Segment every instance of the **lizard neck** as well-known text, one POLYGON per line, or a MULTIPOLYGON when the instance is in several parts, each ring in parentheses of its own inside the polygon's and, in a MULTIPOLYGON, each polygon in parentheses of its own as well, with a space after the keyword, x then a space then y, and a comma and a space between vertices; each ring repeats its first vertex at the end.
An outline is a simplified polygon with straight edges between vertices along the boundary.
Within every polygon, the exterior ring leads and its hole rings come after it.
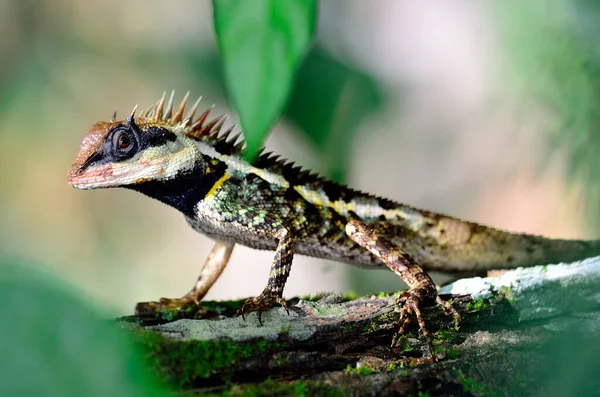
POLYGON ((223 162, 208 158, 204 158, 197 161, 193 168, 182 173, 171 179, 166 180, 150 181, 134 185, 128 186, 128 188, 137 191, 162 202, 182 212, 185 216, 193 218, 196 216, 195 211, 197 204, 203 200, 219 180, 224 177, 228 166, 223 162))

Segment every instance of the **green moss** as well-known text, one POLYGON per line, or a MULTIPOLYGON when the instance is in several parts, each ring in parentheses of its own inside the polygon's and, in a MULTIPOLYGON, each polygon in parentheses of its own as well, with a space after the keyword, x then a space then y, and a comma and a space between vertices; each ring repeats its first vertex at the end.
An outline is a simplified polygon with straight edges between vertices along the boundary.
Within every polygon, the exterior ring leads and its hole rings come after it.
POLYGON ((433 341, 434 345, 437 344, 447 343, 449 344, 453 342, 456 335, 456 334, 453 330, 441 329, 439 330, 433 334, 433 341))
POLYGON ((402 369, 406 367, 406 362, 404 361, 399 361, 395 362, 392 362, 388 364, 386 368, 385 368, 387 372, 391 372, 397 369, 402 369))
POLYGON ((507 286, 502 286, 499 290, 499 294, 501 298, 505 299, 509 302, 512 302, 514 299, 511 289, 507 286))
POLYGON ((234 300, 230 301, 203 301, 198 305, 194 303, 172 308, 163 308, 155 313, 156 318, 167 321, 173 321, 184 318, 213 318, 220 315, 231 316, 235 314, 239 308, 243 304, 244 300, 234 300))
POLYGON ((484 309, 488 306, 487 300, 480 298, 481 299, 476 299, 469 302, 467 302, 466 306, 468 310, 475 311, 480 311, 484 309))
POLYGON ((458 350, 453 346, 451 346, 452 342, 454 341, 456 334, 453 328, 448 329, 443 329, 439 330, 433 334, 434 354, 443 353, 447 358, 452 359, 456 358, 458 354, 458 350), (450 345, 449 347, 446 346, 450 345))
POLYGON ((409 333, 407 334, 401 335, 397 340, 395 346, 400 347, 402 353, 403 352, 404 353, 412 351, 413 349, 412 345, 408 342, 409 338, 413 337, 413 333, 409 333))
POLYGON ((239 299, 241 300, 219 301, 202 301, 199 306, 201 310, 210 313, 214 313, 220 315, 231 316, 235 314, 245 301, 245 299, 239 299))
POLYGON ((463 392, 480 393, 485 393, 485 386, 484 386, 472 378, 468 377, 461 371, 457 369, 457 374, 463 386, 463 392))
POLYGON ((276 353, 271 357, 270 366, 273 368, 280 368, 284 367, 289 364, 288 356, 284 354, 276 353))
POLYGON ((372 368, 368 366, 364 365, 360 365, 356 367, 354 367, 349 364, 348 364, 345 370, 345 374, 350 375, 355 374, 363 376, 369 375, 375 372, 376 371, 372 368))
POLYGON ((459 355, 459 351, 458 348, 454 347, 449 347, 451 348, 445 349, 444 353, 445 353, 447 359, 452 360, 457 359, 459 355))
POLYGON ((342 297, 342 302, 346 302, 354 300, 358 298, 359 296, 354 291, 351 291, 344 293, 340 296, 342 297))
POLYGON ((467 393, 472 393, 485 396, 494 397, 498 397, 503 396, 503 394, 492 390, 483 384, 479 382, 472 378, 468 377, 460 370, 455 370, 458 377, 463 387, 463 391, 467 393))
POLYGON ((263 396, 279 396, 286 395, 298 397, 311 396, 336 397, 342 397, 346 395, 343 389, 328 385, 323 382, 298 381, 286 382, 279 382, 268 379, 263 382, 258 384, 236 385, 229 390, 220 395, 229 397, 246 396, 254 397, 263 396))
POLYGON ((306 305, 310 307, 313 314, 320 317, 339 316, 347 314, 349 311, 349 309, 343 306, 336 304, 325 304, 319 303, 307 302, 306 305))
MULTIPOLYGON (((389 311, 389 312, 382 315, 374 319, 372 319, 365 323, 360 329, 352 328, 352 330, 356 330, 364 334, 376 332, 378 331, 381 325, 385 325, 396 322, 398 318, 398 314, 393 311, 389 311)), ((349 329, 348 327, 344 326, 344 329, 349 329)))
POLYGON ((326 295, 323 293, 316 293, 318 294, 311 295, 307 295, 299 297, 299 299, 304 301, 315 302, 320 300, 326 295))
POLYGON ((150 364, 166 375, 169 380, 181 387, 192 386, 198 379, 207 378, 217 374, 226 380, 229 376, 229 368, 242 359, 280 349, 286 343, 281 341, 269 342, 262 340, 251 343, 238 343, 228 340, 206 341, 187 341, 183 342, 169 339, 155 332, 142 331, 135 335, 135 341, 146 353, 146 357, 150 364))
MULTIPOLYGON (((350 292, 343 293, 339 295, 339 302, 346 302, 354 300, 358 298, 359 296, 353 291, 348 291, 350 292)), ((319 294, 312 295, 308 295, 299 297, 300 300, 311 302, 316 302, 320 300, 325 297, 326 293, 317 293, 319 294)))
POLYGON ((196 305, 192 304, 193 305, 187 305, 175 308, 163 308, 156 312, 156 317, 163 320, 169 321, 173 321, 182 318, 196 317, 194 315, 198 308, 196 305))
POLYGON ((358 375, 360 375, 364 376, 369 375, 375 372, 371 367, 364 365, 360 365, 362 366, 358 366, 355 371, 358 375))
POLYGON ((434 352, 436 355, 443 354, 446 358, 451 360, 456 359, 459 355, 459 350, 455 347, 447 347, 449 348, 442 346, 434 346, 434 352))
POLYGON ((372 333, 378 331, 381 325, 385 325, 387 324, 394 323, 397 319, 398 314, 391 311, 378 317, 374 319, 372 319, 365 323, 361 330, 363 334, 372 333))

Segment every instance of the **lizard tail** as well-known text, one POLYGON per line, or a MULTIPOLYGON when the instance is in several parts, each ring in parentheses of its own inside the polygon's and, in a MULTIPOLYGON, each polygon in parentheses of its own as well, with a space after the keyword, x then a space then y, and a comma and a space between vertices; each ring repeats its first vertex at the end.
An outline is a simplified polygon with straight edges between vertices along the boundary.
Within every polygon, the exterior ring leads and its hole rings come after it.
POLYGON ((439 227, 435 233, 435 239, 439 244, 429 245, 421 258, 425 267, 432 270, 449 271, 474 271, 498 269, 508 269, 565 262, 566 263, 600 255, 600 240, 577 240, 553 239, 535 235, 513 233, 477 224, 464 222, 450 218, 446 224, 453 226, 446 229, 445 235, 439 235, 439 227))
POLYGON ((539 236, 522 234, 514 234, 508 239, 512 253, 512 257, 507 258, 506 267, 511 268, 566 262, 566 263, 584 259, 590 257, 600 255, 600 240, 578 240, 552 239, 539 236))
POLYGON ((472 251, 469 256, 474 256, 473 260, 468 262, 474 265, 474 269, 480 268, 491 269, 510 269, 520 267, 528 267, 540 265, 572 262, 594 256, 600 255, 600 240, 577 240, 553 239, 535 235, 509 233, 502 231, 489 229, 485 236, 481 236, 481 241, 477 242, 477 235, 467 249, 472 251))

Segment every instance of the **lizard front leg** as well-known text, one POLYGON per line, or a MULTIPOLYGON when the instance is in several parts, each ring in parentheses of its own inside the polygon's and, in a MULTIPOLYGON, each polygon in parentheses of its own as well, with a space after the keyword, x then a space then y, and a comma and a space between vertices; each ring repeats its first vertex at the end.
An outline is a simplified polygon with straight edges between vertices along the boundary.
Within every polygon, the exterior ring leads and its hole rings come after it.
POLYGON ((294 251, 295 238, 289 230, 282 228, 277 232, 278 245, 275 252, 275 256, 271 267, 267 284, 262 293, 257 297, 247 299, 235 315, 241 315, 245 320, 245 313, 256 311, 259 323, 262 325, 261 314, 277 304, 282 305, 289 315, 288 305, 282 296, 285 285, 290 272, 294 251))
POLYGON ((368 250, 384 262, 388 267, 408 284, 409 290, 401 293, 396 302, 398 304, 403 303, 399 319, 399 329, 392 341, 392 347, 395 345, 400 335, 404 333, 406 327, 410 322, 412 313, 416 318, 420 329, 427 343, 434 361, 436 360, 433 348, 432 337, 426 326, 420 310, 420 305, 427 301, 435 302, 444 308, 447 313, 453 314, 456 326, 460 320, 460 316, 450 303, 442 300, 438 295, 435 285, 427 273, 420 267, 416 261, 377 230, 377 224, 370 225, 352 219, 346 226, 346 234, 357 243, 368 250))
POLYGON ((217 240, 206 260, 201 270, 197 280, 194 286, 187 294, 180 298, 162 298, 157 302, 139 302, 135 308, 135 314, 143 314, 154 313, 162 309, 175 309, 192 304, 198 304, 219 277, 226 266, 229 260, 234 246, 233 242, 217 240))

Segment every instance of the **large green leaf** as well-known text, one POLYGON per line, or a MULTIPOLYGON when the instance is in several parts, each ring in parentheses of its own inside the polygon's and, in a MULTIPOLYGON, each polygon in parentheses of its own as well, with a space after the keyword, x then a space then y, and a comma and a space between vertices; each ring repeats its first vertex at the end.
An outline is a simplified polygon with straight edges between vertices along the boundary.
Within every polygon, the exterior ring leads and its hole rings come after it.
POLYGON ((107 322, 99 318, 90 304, 75 296, 71 288, 48 272, 44 272, 39 267, 16 260, 3 259, 0 252, 0 295, 3 323, 0 329, 0 371, 2 378, 0 385, 0 395, 13 396, 165 396, 166 389, 150 378, 147 367, 134 351, 130 341, 107 322))
POLYGON ((317 8, 316 0, 213 0, 214 16, 214 23, 220 50, 224 63, 226 83, 232 100, 238 112, 247 142, 247 158, 252 159, 274 123, 282 111, 288 99, 297 69, 307 50, 314 34, 317 8))
MULTIPOLYGON (((323 48, 315 45, 305 58, 298 72, 296 82, 287 107, 284 116, 299 128, 294 130, 305 136, 318 152, 320 157, 320 170, 337 181, 344 182, 349 165, 348 155, 356 134, 364 120, 385 105, 388 96, 373 77, 361 71, 354 64, 336 59, 323 48)), ((199 53, 191 51, 182 53, 177 57, 187 62, 195 78, 195 84, 204 88, 206 95, 211 97, 223 95, 224 84, 221 59, 214 53, 199 53)), ((302 164, 307 167, 314 164, 302 164)))

